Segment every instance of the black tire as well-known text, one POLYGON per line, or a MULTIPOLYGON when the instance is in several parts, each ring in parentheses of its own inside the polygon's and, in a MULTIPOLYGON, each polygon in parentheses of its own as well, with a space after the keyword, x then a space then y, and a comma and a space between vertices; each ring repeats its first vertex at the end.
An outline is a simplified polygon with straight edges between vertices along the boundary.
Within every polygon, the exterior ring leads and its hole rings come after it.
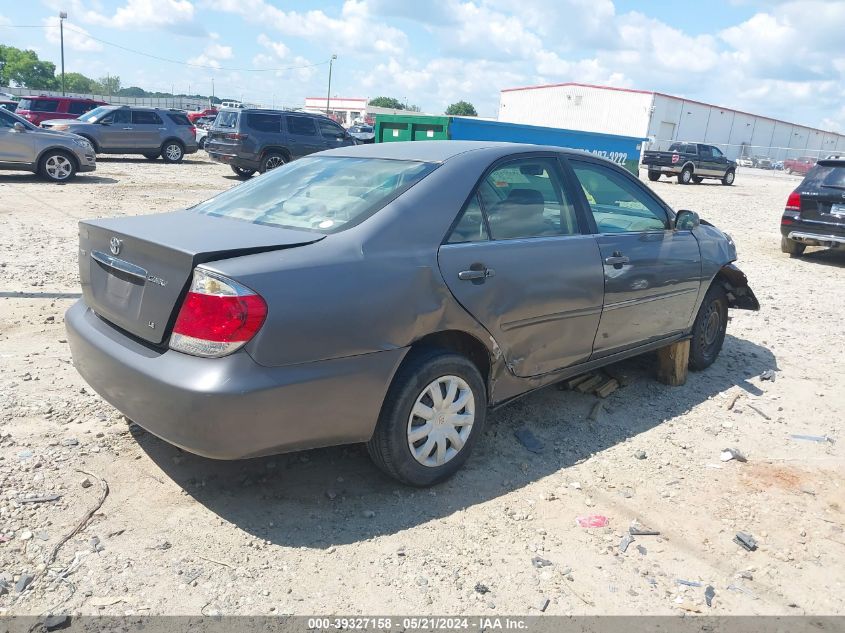
POLYGON ((692 182, 695 184, 701 184, 703 181, 703 177, 697 176, 693 176, 692 178, 692 182))
POLYGON ((687 164, 682 170, 677 177, 679 184, 686 185, 692 183, 693 173, 693 168, 687 164))
POLYGON ((262 174, 270 170, 283 165, 289 161, 284 154, 277 152, 268 152, 263 157, 260 164, 259 171, 262 174))
POLYGON ((42 155, 39 161, 38 172, 42 177, 52 182, 62 183, 70 180, 75 176, 77 169, 75 158, 70 154, 62 150, 49 150, 42 155))
POLYGON ((235 174, 237 176, 242 179, 247 179, 255 174, 256 170, 252 169, 242 168, 237 166, 231 165, 231 169, 235 174))
POLYGON ((162 144, 161 151, 161 158, 167 163, 180 163, 184 157, 184 147, 181 142, 172 140, 162 144))
POLYGON ((159 157, 160 153, 156 152, 157 153, 147 153, 143 154, 144 157, 149 160, 155 160, 159 157))
MULTIPOLYGON (((375 464, 387 474, 405 484, 420 487, 434 485, 452 476, 467 460, 475 443, 482 433, 486 419, 487 397, 484 381, 477 367, 464 356, 439 349, 412 351, 397 373, 387 393, 374 434, 367 444, 368 451, 375 464), (426 421, 411 414, 419 398, 424 406, 431 406, 424 400, 432 401, 427 391, 438 378, 457 377, 468 387, 474 407, 474 419, 461 448, 451 455, 447 452, 454 448, 450 440, 443 439, 443 454, 446 461, 440 465, 424 465, 412 454, 409 434, 412 428, 417 429, 426 421)), ((416 448, 422 451, 432 438, 427 434, 417 440, 416 448)), ((439 443, 434 443, 429 450, 429 459, 435 459, 439 451, 439 443)), ((432 430, 438 429, 438 418, 443 423, 443 415, 435 417, 432 430)), ((468 412, 464 407, 457 411, 468 412)))
POLYGON ((727 326, 728 309, 727 296, 723 287, 713 284, 707 292, 694 322, 690 347, 689 368, 695 371, 703 370, 712 365, 718 356, 723 345, 727 326))
POLYGON ((649 170, 648 173, 648 177, 649 181, 655 182, 659 180, 661 175, 659 171, 655 171, 649 170))
POLYGON ((202 137, 198 142, 198 147, 200 150, 204 150, 205 148, 207 137, 202 137))
POLYGON ((781 237, 781 251, 790 255, 790 257, 798 257, 802 255, 806 248, 806 244, 801 243, 784 236, 781 237))
POLYGON ((722 184, 726 186, 730 186, 734 184, 735 178, 735 170, 729 169, 721 180, 722 184))

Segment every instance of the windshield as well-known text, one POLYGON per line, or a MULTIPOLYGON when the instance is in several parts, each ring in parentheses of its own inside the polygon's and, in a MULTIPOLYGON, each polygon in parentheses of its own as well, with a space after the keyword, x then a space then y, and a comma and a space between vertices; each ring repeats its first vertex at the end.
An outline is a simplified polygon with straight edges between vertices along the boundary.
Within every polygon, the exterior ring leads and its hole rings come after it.
POLYGON ((433 171, 438 165, 414 161, 341 157, 311 157, 291 162, 247 183, 233 188, 192 208, 198 213, 232 218, 258 224, 333 233, 363 221, 433 171))
POLYGON ((114 109, 109 107, 104 106, 100 106, 76 118, 79 120, 92 123, 95 122, 104 115, 112 111, 114 109))

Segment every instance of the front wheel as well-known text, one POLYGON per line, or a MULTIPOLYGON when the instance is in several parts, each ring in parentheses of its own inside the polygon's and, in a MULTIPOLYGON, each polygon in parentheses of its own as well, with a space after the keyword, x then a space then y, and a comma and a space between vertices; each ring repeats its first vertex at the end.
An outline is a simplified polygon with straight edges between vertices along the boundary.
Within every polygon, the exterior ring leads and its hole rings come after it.
POLYGON ((244 179, 248 179, 254 174, 256 170, 244 168, 232 165, 231 164, 231 168, 238 178, 244 179))
POLYGON ((45 178, 53 182, 64 182, 72 178, 76 172, 76 167, 74 162, 69 155, 61 151, 50 151, 45 154, 40 161, 39 170, 40 174, 45 178))
POLYGON ((655 171, 649 170, 648 173, 648 177, 649 181, 655 182, 659 180, 661 175, 659 171, 655 171))
POLYGON ((677 176, 679 184, 687 185, 691 183, 693 178, 693 169, 689 166, 685 166, 682 170, 677 176))
POLYGON ((693 370, 702 370, 712 365, 718 356, 722 347, 726 333, 728 312, 727 296, 723 288, 714 284, 708 291, 703 301, 693 326, 690 348, 689 367, 693 370))
POLYGON ((733 185, 735 178, 735 171, 731 169, 731 170, 727 171, 721 181, 723 185, 728 186, 733 185))
POLYGON ((181 162, 184 156, 184 149, 181 143, 175 141, 165 142, 161 150, 161 155, 164 161, 168 163, 176 163, 181 162))
POLYGON ((784 236, 781 237, 781 251, 790 255, 790 257, 798 257, 802 255, 806 248, 806 244, 801 243, 784 236))
POLYGON ((428 486, 441 482, 454 474, 465 462, 482 431, 486 417, 486 391, 483 379, 477 367, 465 357, 442 350, 433 349, 414 353, 400 368, 386 396, 374 434, 367 445, 369 454, 377 466, 393 478, 412 486, 428 486))

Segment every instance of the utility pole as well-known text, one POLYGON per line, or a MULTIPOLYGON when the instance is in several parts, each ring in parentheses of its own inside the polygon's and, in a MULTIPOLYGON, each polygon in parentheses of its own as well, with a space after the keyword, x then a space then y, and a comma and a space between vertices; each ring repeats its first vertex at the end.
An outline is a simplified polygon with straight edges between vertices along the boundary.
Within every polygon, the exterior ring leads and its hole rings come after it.
POLYGON ((63 33, 63 23, 64 19, 67 19, 67 13, 63 11, 59 12, 60 24, 60 37, 61 59, 61 77, 62 95, 65 96, 65 69, 64 56, 63 33))
POLYGON ((326 106, 326 116, 329 116, 330 108, 331 80, 332 74, 332 69, 333 61, 337 59, 337 54, 332 54, 330 61, 328 80, 328 86, 326 106))

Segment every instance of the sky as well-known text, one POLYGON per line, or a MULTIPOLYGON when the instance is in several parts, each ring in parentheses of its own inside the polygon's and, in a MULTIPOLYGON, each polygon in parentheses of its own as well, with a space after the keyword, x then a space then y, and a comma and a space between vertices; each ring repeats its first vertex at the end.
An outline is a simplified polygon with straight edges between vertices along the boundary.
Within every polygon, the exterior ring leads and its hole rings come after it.
POLYGON ((497 117, 500 89, 546 83, 581 82, 663 92, 834 131, 845 131, 845 1, 711 0, 707 2, 606 0, 344 0, 334 2, 269 0, 34 0, 28 3, 0 0, 0 43, 35 50, 41 58, 60 64, 58 13, 65 10, 65 68, 94 78, 118 74, 124 86, 137 85, 149 90, 211 94, 213 80, 215 95, 271 106, 302 107, 305 97, 326 95, 330 56, 334 54, 331 95, 346 97, 393 96, 435 114, 461 99, 473 102, 481 116, 497 117))

